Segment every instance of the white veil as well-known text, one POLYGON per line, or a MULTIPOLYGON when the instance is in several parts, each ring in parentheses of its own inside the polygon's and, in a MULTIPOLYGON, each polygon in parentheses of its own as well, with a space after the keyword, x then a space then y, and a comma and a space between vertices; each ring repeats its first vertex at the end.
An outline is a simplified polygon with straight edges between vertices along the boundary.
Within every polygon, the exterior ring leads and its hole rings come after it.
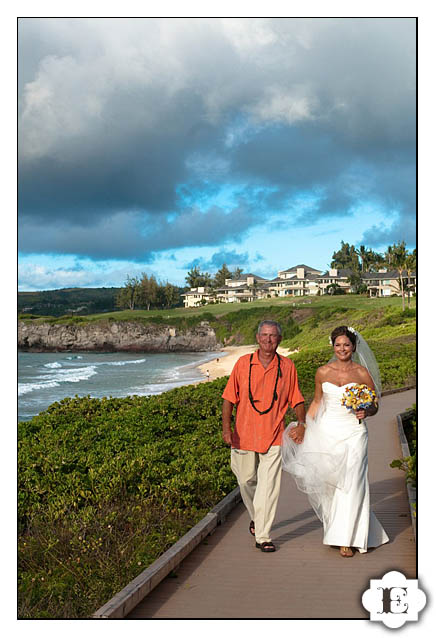
POLYGON ((307 417, 307 427, 302 444, 296 444, 290 437, 290 430, 297 423, 290 423, 283 433, 281 446, 283 470, 291 474, 299 490, 307 494, 310 503, 318 517, 325 525, 329 525, 330 505, 336 489, 348 492, 350 488, 350 467, 354 464, 346 445, 340 444, 326 434, 319 426, 325 408, 324 399, 322 399, 315 418, 307 417))
MULTIPOLYGON (((382 389, 380 371, 377 362, 373 353, 367 342, 358 331, 348 326, 349 331, 355 334, 356 338, 356 349, 352 356, 352 360, 358 363, 367 369, 374 383, 375 391, 380 399, 382 389)), ((332 361, 336 360, 336 354, 329 360, 332 361)))

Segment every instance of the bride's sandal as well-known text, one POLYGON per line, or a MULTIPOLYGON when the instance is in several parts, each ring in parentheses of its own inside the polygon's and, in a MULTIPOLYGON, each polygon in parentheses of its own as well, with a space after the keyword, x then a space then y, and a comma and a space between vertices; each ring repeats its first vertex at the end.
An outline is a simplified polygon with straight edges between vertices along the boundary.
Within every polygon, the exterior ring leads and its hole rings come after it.
POLYGON ((340 555, 343 557, 352 557, 354 554, 353 550, 349 547, 342 546, 344 547, 340 547, 340 555))

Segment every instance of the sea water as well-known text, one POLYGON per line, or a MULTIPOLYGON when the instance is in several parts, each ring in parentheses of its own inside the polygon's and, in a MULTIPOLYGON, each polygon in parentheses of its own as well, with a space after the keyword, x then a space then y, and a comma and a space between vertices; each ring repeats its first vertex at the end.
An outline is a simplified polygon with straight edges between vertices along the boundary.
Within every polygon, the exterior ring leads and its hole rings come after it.
POLYGON ((66 397, 89 395, 94 398, 109 397, 123 397, 131 395, 148 395, 159 394, 175 387, 198 382, 206 378, 198 368, 200 364, 223 356, 222 352, 182 353, 97 353, 93 352, 73 353, 38 353, 18 352, 18 421, 26 420, 46 409, 49 405, 66 397))

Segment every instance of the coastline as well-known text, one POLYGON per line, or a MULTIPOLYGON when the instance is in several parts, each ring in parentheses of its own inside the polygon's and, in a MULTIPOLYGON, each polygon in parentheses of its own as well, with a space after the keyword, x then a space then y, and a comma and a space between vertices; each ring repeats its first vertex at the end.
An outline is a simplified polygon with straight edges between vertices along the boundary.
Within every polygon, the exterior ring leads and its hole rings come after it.
MULTIPOLYGON (((258 348, 258 344, 237 346, 229 346, 222 348, 221 352, 226 355, 198 366, 198 368, 206 377, 201 383, 214 380, 221 377, 230 375, 231 372, 236 362, 241 356, 255 352, 258 348), (207 373, 209 370, 209 378, 207 378, 207 373)), ((290 350, 279 346, 277 349, 278 355, 287 356, 297 350, 290 350)))
POLYGON ((121 398, 134 395, 143 396, 157 395, 177 387, 186 386, 201 383, 206 377, 198 367, 224 355, 217 347, 213 352, 134 353, 122 352, 46 352, 40 353, 18 351, 18 421, 27 421, 44 411, 52 404, 77 395, 81 397, 89 395, 97 400, 105 397, 121 398))

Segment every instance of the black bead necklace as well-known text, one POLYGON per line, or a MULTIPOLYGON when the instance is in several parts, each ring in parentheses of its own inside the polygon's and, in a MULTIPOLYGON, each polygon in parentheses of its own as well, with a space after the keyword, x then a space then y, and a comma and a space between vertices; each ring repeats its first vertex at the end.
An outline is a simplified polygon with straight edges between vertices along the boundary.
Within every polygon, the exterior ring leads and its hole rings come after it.
POLYGON ((278 379, 282 376, 281 371, 280 357, 276 351, 278 363, 274 389, 271 403, 268 409, 263 411, 258 410, 254 404, 255 402, 251 390, 251 369, 252 365, 253 354, 250 355, 249 376, 249 399, 251 404, 253 408, 258 414, 262 415, 266 414, 271 411, 272 408, 275 401, 279 399, 276 391, 277 389, 278 379))

